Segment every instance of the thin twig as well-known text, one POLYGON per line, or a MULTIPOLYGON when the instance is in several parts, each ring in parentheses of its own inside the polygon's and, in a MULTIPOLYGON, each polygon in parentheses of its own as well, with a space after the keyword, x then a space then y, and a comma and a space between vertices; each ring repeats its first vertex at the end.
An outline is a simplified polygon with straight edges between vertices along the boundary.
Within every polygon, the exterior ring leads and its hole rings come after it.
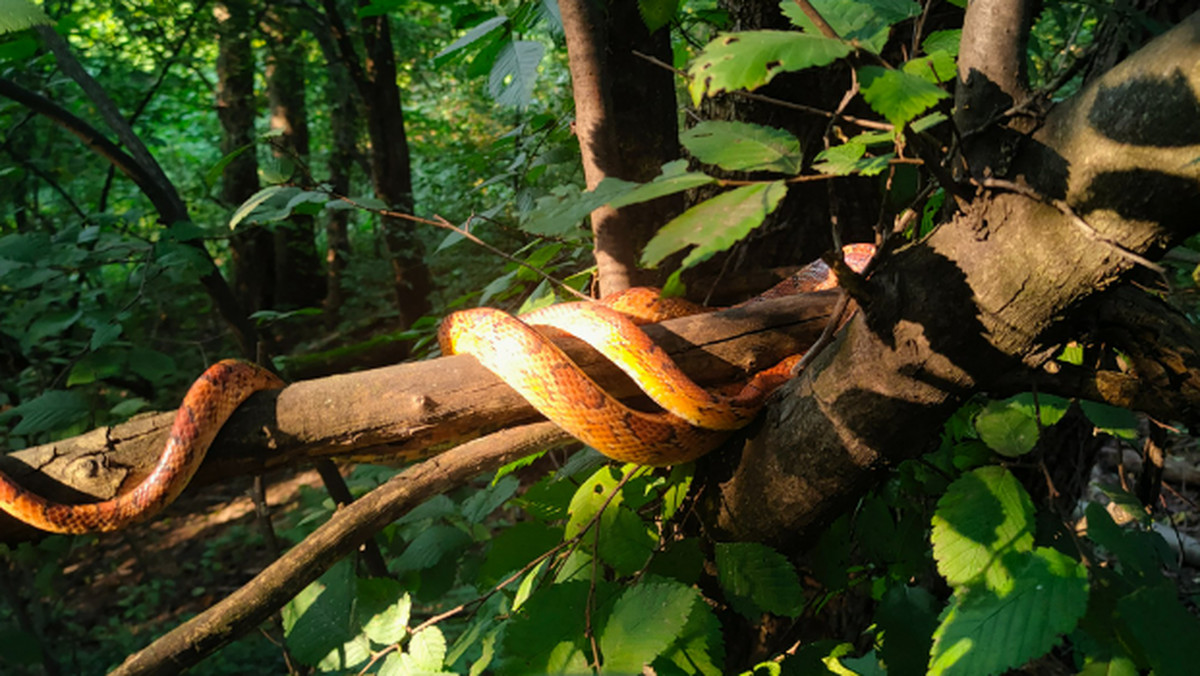
POLYGON ((565 290, 569 293, 583 300, 594 300, 580 292, 538 268, 509 254, 477 237, 464 228, 454 225, 440 215, 435 215, 433 219, 428 219, 405 213, 384 209, 373 208, 362 204, 347 196, 330 193, 332 197, 345 202, 357 208, 386 217, 399 219, 449 230, 458 234, 469 241, 510 262, 525 268, 531 271, 545 280, 565 290))
POLYGON ((986 178, 980 183, 984 188, 1004 190, 1016 193, 1055 208, 1090 239, 1109 247, 1123 257, 1156 273, 1169 285, 1165 268, 1126 248, 1114 240, 1102 234, 1080 216, 1063 200, 1050 198, 1027 186, 1003 179, 986 178))
MULTIPOLYGON (((777 106, 845 122, 869 129, 892 132, 895 128, 889 123, 870 120, 843 114, 835 113, 816 107, 742 90, 728 92, 729 94, 743 98, 771 104, 777 106)), ((685 79, 691 79, 687 73, 650 55, 635 51, 634 55, 662 68, 668 70, 685 79)))
POLYGON ((831 26, 808 0, 794 0, 795 3, 825 37, 837 40, 841 40, 841 38, 831 26))

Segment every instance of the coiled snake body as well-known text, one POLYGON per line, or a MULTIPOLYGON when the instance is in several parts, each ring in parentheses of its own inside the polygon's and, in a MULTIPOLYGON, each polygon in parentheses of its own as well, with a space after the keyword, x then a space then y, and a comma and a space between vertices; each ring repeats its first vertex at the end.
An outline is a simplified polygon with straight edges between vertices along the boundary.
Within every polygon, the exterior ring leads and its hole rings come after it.
MULTIPOLYGON (((733 430, 744 426, 754 417, 767 395, 788 378, 797 355, 757 375, 735 395, 714 394, 696 385, 636 325, 707 309, 660 298, 656 289, 634 289, 599 303, 572 303, 548 307, 517 319, 497 309, 480 308, 454 313, 445 319, 438 336, 445 354, 464 353, 473 355, 561 428, 615 460, 648 465, 668 465, 692 460, 714 449, 733 430), (665 411, 654 414, 630 409, 603 390, 534 325, 574 334, 617 363, 665 411)), ((218 430, 236 408, 255 391, 283 387, 283 382, 267 370, 246 362, 227 360, 210 367, 189 389, 176 415, 167 444, 154 470, 131 490, 107 501, 85 504, 59 504, 29 491, 0 471, 0 509, 34 527, 53 532, 74 533, 115 530, 153 516, 180 494, 197 470, 218 430)), ((837 284, 826 265, 817 261, 774 290, 774 295, 830 289, 837 284)), ((844 258, 852 269, 861 271, 875 251, 871 244, 845 246, 844 258)))

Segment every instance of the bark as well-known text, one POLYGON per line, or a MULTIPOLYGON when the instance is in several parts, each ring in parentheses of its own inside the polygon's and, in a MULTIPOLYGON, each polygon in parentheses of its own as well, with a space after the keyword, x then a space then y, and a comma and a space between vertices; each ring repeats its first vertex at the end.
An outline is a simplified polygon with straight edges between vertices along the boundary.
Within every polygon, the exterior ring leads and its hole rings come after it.
MULTIPOLYGON (((579 140, 587 189, 594 189, 606 176, 639 182, 649 181, 659 173, 662 164, 679 157, 677 115, 672 73, 638 56, 637 51, 671 64, 672 55, 667 27, 650 34, 633 0, 602 3, 595 0, 558 0, 567 46, 575 106, 575 132, 579 140)), ((651 282, 654 274, 637 268, 639 253, 656 230, 683 209, 681 197, 677 196, 620 209, 602 207, 591 214, 600 295, 651 282)))
MULTIPOLYGON (((412 213, 414 208, 410 162, 389 21, 387 15, 366 17, 359 24, 365 55, 362 63, 334 2, 326 0, 324 7, 342 62, 347 68, 363 103, 371 146, 370 165, 375 194, 397 212, 412 213)), ((381 220, 384 247, 392 268, 394 289, 401 325, 406 327, 431 309, 428 296, 433 286, 430 273, 423 259, 423 246, 408 221, 384 216, 381 220)))
MULTIPOLYGON (((1084 334, 1092 326, 1092 305, 1135 273, 1134 255, 1156 255, 1195 231, 1194 215, 1200 206, 1200 165, 1192 161, 1200 151, 1200 68, 1200 16, 1193 16, 1053 111, 1038 134, 1026 140, 1013 156, 1015 173, 1057 207, 1023 192, 986 191, 949 224, 885 260, 868 284, 863 313, 850 323, 838 342, 803 377, 785 387, 784 403, 770 410, 761 431, 751 439, 708 510, 726 537, 789 542, 826 520, 870 485, 877 469, 926 452, 947 416, 969 396, 1045 366, 1063 340, 1084 334), (773 496, 771 506, 760 503, 763 495, 773 496)), ((1196 423, 1194 413, 1179 405, 1176 418, 1196 423)), ((1169 323, 1165 318, 1143 328, 1150 331, 1169 323)))
MULTIPOLYGON (((251 42, 254 17, 252 4, 240 0, 216 4, 214 11, 218 33, 217 83, 216 106, 222 129, 221 148, 222 155, 241 152, 223 168, 220 198, 223 204, 231 210, 242 204, 259 190, 254 124, 257 113, 254 94, 255 62, 251 42)), ((238 295, 251 313, 275 306, 275 292, 272 273, 275 257, 273 237, 267 229, 254 224, 245 224, 237 228, 230 238, 233 283, 238 295)))
MULTIPOLYGON (((293 13, 276 8, 268 12, 262 27, 267 37, 268 59, 265 71, 267 83, 271 128, 282 132, 272 143, 273 156, 281 163, 293 163, 296 167, 296 180, 305 181, 302 170, 308 166, 309 146, 308 118, 305 97, 305 64, 307 43, 303 41, 293 13)), ((292 214, 286 222, 275 225, 273 232, 275 308, 286 309, 320 306, 325 293, 324 280, 314 237, 314 219, 311 215, 292 214)))

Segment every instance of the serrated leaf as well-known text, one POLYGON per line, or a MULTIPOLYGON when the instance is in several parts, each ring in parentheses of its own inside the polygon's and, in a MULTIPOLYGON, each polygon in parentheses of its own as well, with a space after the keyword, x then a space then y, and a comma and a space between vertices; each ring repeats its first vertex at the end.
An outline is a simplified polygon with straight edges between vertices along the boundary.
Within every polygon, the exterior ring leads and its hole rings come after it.
POLYGON ((788 617, 798 617, 804 602, 803 594, 795 568, 785 557, 769 547, 758 543, 741 542, 737 543, 718 543, 715 548, 715 560, 720 584, 735 610, 756 622, 761 611, 788 617))
POLYGON ((446 652, 446 644, 444 636, 439 628, 435 626, 429 626, 414 635, 410 641, 406 653, 411 659, 410 665, 413 673, 428 672, 441 672, 446 652))
POLYGON ((506 23, 509 19, 503 15, 497 15, 478 24, 470 29, 456 40, 433 56, 435 63, 454 53, 471 45, 506 23))
POLYGON ((60 390, 47 390, 40 395, 6 411, 0 415, 0 421, 19 415, 22 419, 10 432, 15 435, 28 435, 65 429, 86 419, 90 413, 87 399, 77 392, 60 390))
MULTIPOLYGON (((921 7, 910 0, 812 0, 812 4, 817 11, 843 40, 852 41, 875 54, 881 52, 888 38, 892 26, 904 20, 919 15, 921 7)), ((780 7, 783 14, 796 26, 813 35, 821 33, 795 2, 781 2, 780 7)))
POLYGON ((515 476, 509 475, 483 490, 475 492, 463 502, 461 512, 464 518, 473 523, 480 523, 515 494, 520 485, 519 479, 515 476))
POLYGON ((687 150, 701 162, 716 165, 728 171, 771 171, 796 175, 801 171, 802 155, 799 139, 785 130, 742 122, 730 121, 704 121, 680 134, 680 140, 687 150))
POLYGON ((371 641, 383 645, 390 645, 399 642, 406 636, 411 615, 412 601, 410 596, 398 581, 388 578, 366 578, 357 580, 357 598, 356 613, 366 621, 362 631, 371 641))
POLYGON ((950 485, 938 504, 932 520, 933 528, 931 539, 939 573, 953 586, 961 586, 982 578, 988 588, 999 593, 1011 587, 1013 578, 1002 562, 1001 555, 1007 552, 1028 552, 1033 546, 1034 512, 1032 501, 1015 477, 1002 467, 988 466, 965 474, 950 485))
POLYGON ((716 179, 701 172, 687 172, 687 160, 676 160, 663 165, 660 174, 648 183, 632 187, 633 184, 609 177, 604 179, 597 187, 595 192, 611 194, 606 183, 616 182, 617 197, 608 202, 609 206, 616 208, 643 202, 714 183, 716 179))
POLYGON ((1018 457, 1033 449, 1039 437, 1039 429, 1036 421, 1022 411, 1004 402, 991 401, 977 414, 974 423, 981 440, 990 448, 998 453, 1007 457, 1018 457))
MULTIPOLYGON (((585 637, 589 583, 584 580, 551 585, 533 595, 522 607, 520 613, 509 622, 504 635, 501 653, 509 657, 498 669, 499 673, 523 674, 540 673, 589 673, 590 650, 585 637)), ((597 582, 597 598, 611 596, 608 583, 597 582)))
POLYGON ((708 43, 689 68, 689 89, 694 105, 698 106, 704 97, 741 89, 753 90, 767 83, 780 73, 827 65, 851 52, 850 47, 842 42, 820 36, 787 31, 762 30, 720 35, 708 43))
POLYGON ((674 465, 668 478, 668 485, 662 496, 661 517, 663 521, 669 521, 684 503, 688 495, 693 480, 694 464, 674 465))
POLYGON ((602 518, 598 555, 620 576, 631 575, 641 568, 649 558, 658 540, 656 531, 629 509, 623 506, 610 508, 613 518, 602 518))
POLYGON ((932 676, 951 675, 988 676, 1005 672, 1047 652, 1059 641, 1061 635, 1072 630, 1086 611, 1088 596, 1087 570, 1082 564, 1053 549, 1038 548, 1030 552, 1011 551, 1004 555, 1005 565, 1013 574, 1013 585, 1002 594, 979 585, 953 597, 935 634, 928 673, 932 676))
POLYGON ((678 582, 664 580, 638 584, 628 588, 617 598, 605 624, 599 634, 599 643, 606 673, 643 674, 643 668, 664 652, 679 636, 699 596, 695 590, 678 582))
POLYGON ((898 129, 940 100, 949 96, 944 90, 920 77, 899 71, 875 66, 865 66, 859 69, 859 75, 862 96, 872 109, 882 115, 898 129))
POLYGON ((503 46, 496 58, 489 76, 488 86, 490 95, 502 106, 509 106, 523 108, 530 102, 537 75, 537 70, 544 53, 544 47, 540 42, 519 40, 515 40, 503 46))
POLYGON ((578 225, 595 209, 634 190, 638 184, 609 178, 601 182, 594 191, 581 192, 577 186, 569 185, 556 187, 550 195, 546 195, 537 199, 536 206, 522 217, 521 229, 535 235, 557 238, 567 236, 573 233, 583 236, 583 232, 578 225))
POLYGON ((1137 438, 1137 416, 1130 410, 1087 400, 1081 400, 1079 404, 1084 413, 1097 428, 1106 433, 1123 439, 1132 440, 1137 438))
POLYGON ((55 23, 35 4, 27 0, 3 0, 0 4, 0 34, 15 32, 39 25, 51 25, 55 23))
POLYGON ((316 665, 330 653, 339 648, 354 637, 355 633, 352 623, 352 609, 355 598, 356 587, 353 570, 348 559, 342 559, 317 580, 311 583, 281 609, 286 642, 293 657, 305 664, 316 665))
POLYGON ((1200 621, 1181 604, 1174 584, 1140 588, 1117 601, 1117 611, 1125 627, 1136 641, 1152 667, 1156 676, 1187 676, 1194 673, 1196 668, 1196 649, 1200 644, 1200 621))
POLYGON ((446 525, 436 525, 423 530, 417 535, 391 567, 394 572, 403 572, 427 569, 439 563, 449 554, 459 551, 470 543, 470 536, 458 528, 446 525))
POLYGON ((813 167, 818 172, 829 175, 849 175, 857 173, 866 176, 873 176, 883 172, 889 165, 890 161, 894 156, 893 152, 877 156, 866 156, 866 144, 852 141, 846 143, 828 148, 823 150, 816 156, 813 167))
POLYGON ((672 673, 663 662, 669 661, 677 669, 685 674, 698 674, 702 676, 720 676, 724 671, 725 656, 721 624, 709 606, 701 598, 697 597, 685 623, 674 643, 655 663, 655 673, 661 674, 672 673))
POLYGON ((773 212, 787 192, 787 185, 782 180, 768 183, 756 183, 725 192, 694 206, 662 227, 647 244, 642 254, 642 265, 653 267, 672 254, 690 245, 696 245, 681 264, 684 268, 694 265, 731 246, 761 224, 767 215, 773 212))

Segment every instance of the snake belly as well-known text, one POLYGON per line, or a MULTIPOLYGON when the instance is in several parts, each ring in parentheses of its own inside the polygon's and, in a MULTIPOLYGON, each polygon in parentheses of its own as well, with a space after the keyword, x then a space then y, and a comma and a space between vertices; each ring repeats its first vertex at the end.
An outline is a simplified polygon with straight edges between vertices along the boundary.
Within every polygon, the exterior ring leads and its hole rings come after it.
POLYGON ((166 445, 154 470, 131 490, 111 499, 94 503, 68 504, 51 501, 25 488, 0 471, 0 509, 31 526, 50 532, 71 534, 112 531, 151 517, 177 498, 193 477, 218 431, 238 406, 255 391, 282 388, 283 382, 269 371, 252 363, 235 360, 225 360, 212 365, 192 384, 176 414, 166 445))
MULTIPOLYGON (((750 423, 770 393, 789 378, 798 354, 754 376, 736 395, 728 396, 706 390, 689 379, 669 357, 636 324, 668 318, 644 298, 660 294, 657 289, 631 289, 632 305, 648 307, 642 318, 632 318, 611 308, 631 305, 621 298, 556 305, 517 317, 489 307, 456 312, 445 319, 438 334, 443 354, 469 354, 513 388, 537 410, 575 437, 617 461, 653 466, 669 465, 693 460, 716 448, 732 431, 750 423), (645 412, 629 408, 610 395, 535 327, 548 327, 581 338, 621 368, 664 412, 645 412)), ((836 281, 828 266, 818 260, 758 298, 834 288, 836 281)), ((862 272, 875 250, 868 243, 845 246, 844 259, 852 269, 862 272)), ((697 310, 674 307, 666 315, 686 314, 697 310)))

